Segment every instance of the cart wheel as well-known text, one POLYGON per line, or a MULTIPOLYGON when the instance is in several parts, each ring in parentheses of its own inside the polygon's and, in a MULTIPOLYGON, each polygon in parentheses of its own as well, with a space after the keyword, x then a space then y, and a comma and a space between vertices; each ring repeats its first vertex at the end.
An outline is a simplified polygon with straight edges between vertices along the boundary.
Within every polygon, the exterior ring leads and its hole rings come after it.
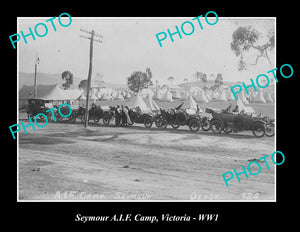
POLYGON ((260 122, 256 122, 253 124, 252 131, 253 135, 259 138, 264 136, 265 132, 265 128, 264 123, 260 122))
POLYGON ((108 126, 110 122, 110 120, 109 116, 105 115, 102 120, 103 120, 103 124, 106 126, 108 126))
POLYGON ((223 130, 223 122, 222 124, 221 120, 217 119, 212 119, 210 123, 211 129, 214 134, 218 134, 222 132, 221 131, 223 130))
POLYGON ((151 128, 151 127, 153 123, 153 119, 150 117, 145 117, 144 122, 145 127, 150 128, 151 128))
POLYGON ((161 117, 160 120, 160 127, 164 129, 167 127, 168 123, 167 119, 165 117, 161 117))
POLYGON ((46 118, 42 115, 39 115, 39 119, 42 120, 46 118))
POLYGON ((155 120, 155 124, 157 128, 158 126, 158 128, 161 127, 160 124, 161 123, 159 119, 155 120))
POLYGON ((82 123, 84 123, 84 115, 80 115, 79 118, 82 123))
POLYGON ((224 132, 229 134, 230 133, 233 131, 233 128, 229 127, 224 127, 223 130, 224 132))
POLYGON ((59 113, 56 113, 55 116, 58 122, 61 121, 62 121, 63 117, 61 117, 59 113))
POLYGON ((202 119, 201 125, 201 129, 204 131, 209 131, 210 129, 210 123, 208 119, 204 119, 203 121, 202 119))
POLYGON ((48 121, 52 121, 52 114, 49 112, 47 112, 46 115, 48 119, 48 121))
POLYGON ((98 123, 100 119, 100 117, 95 117, 97 118, 93 118, 93 119, 95 123, 98 123))
POLYGON ((189 127, 191 131, 195 132, 199 130, 200 128, 200 124, 198 120, 196 119, 191 119, 189 123, 189 127))
POLYGON ((34 118, 33 114, 29 113, 27 115, 28 119, 29 119, 33 120, 34 118))
POLYGON ((71 114, 69 117, 69 122, 75 122, 76 118, 74 114, 71 114))
POLYGON ((176 121, 171 122, 171 126, 175 129, 176 129, 180 127, 179 123, 175 120, 176 121))
POLYGON ((275 132, 275 127, 274 123, 270 122, 272 123, 267 123, 265 126, 265 135, 269 137, 270 137, 274 136, 275 132))
POLYGON ((134 121, 132 119, 131 121, 126 123, 130 126, 134 124, 134 121))

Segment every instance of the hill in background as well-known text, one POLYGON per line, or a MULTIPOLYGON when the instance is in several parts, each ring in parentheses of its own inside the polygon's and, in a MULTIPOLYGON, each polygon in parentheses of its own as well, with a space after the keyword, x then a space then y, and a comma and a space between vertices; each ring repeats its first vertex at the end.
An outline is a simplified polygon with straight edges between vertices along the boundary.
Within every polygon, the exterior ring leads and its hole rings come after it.
MULTIPOLYGON (((203 88, 205 86, 209 88, 215 85, 215 80, 207 80, 207 82, 197 81, 188 82, 184 83, 178 84, 178 86, 183 88, 188 87, 197 87, 195 86, 203 88)), ((235 82, 223 81, 223 82, 222 86, 226 88, 236 84, 235 82)))
MULTIPOLYGON (((37 85, 53 85, 62 82, 61 75, 61 74, 38 73, 37 73, 37 85)), ((19 72, 19 89, 21 89, 24 85, 27 86, 33 86, 34 84, 34 73, 31 73, 19 72)), ((126 85, 110 83, 102 81, 95 82, 97 81, 92 80, 92 86, 97 85, 103 86, 109 88, 124 88, 127 86, 126 85)), ((76 88, 79 85, 80 81, 84 79, 85 78, 74 77, 73 78, 73 84, 76 88)))

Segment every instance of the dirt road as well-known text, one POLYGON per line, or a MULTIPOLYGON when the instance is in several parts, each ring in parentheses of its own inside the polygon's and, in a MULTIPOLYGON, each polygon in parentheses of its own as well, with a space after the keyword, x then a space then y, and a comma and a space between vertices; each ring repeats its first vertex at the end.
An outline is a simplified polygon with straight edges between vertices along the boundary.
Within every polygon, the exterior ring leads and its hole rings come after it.
MULTIPOLYGON (((240 176, 241 182, 234 178, 229 183, 229 188, 225 184, 221 174, 235 169, 239 172, 243 171, 241 165, 247 166, 249 162, 274 152, 274 138, 264 137, 260 139, 254 137, 250 131, 236 134, 225 134, 215 135, 210 132, 200 131, 196 133, 190 132, 186 126, 176 130, 172 129, 146 128, 140 124, 130 127, 121 127, 92 125, 88 129, 84 129, 82 124, 50 123, 44 128, 39 128, 35 131, 30 130, 27 136, 22 131, 19 135, 19 200, 26 200, 242 200, 246 195, 259 200, 274 200, 275 183, 274 176, 275 167, 270 158, 266 159, 271 167, 268 171, 263 161, 259 161, 262 167, 260 174, 254 176, 250 175, 247 180, 244 174, 240 176)), ((257 172, 254 164, 251 172, 257 172)))

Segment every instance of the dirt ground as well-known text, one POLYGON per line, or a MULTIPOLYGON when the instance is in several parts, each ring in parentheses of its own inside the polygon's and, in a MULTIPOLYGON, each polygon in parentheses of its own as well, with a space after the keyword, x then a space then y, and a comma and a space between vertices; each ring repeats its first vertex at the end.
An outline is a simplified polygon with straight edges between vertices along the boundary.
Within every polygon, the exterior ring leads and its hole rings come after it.
MULTIPOLYGON (((49 122, 45 128, 37 128, 34 132, 30 127, 26 136, 23 131, 19 133, 19 200, 26 200, 139 200, 237 200, 275 200, 275 168, 270 157, 266 158, 271 170, 266 169, 265 162, 257 160, 266 155, 270 155, 275 151, 274 137, 255 138, 250 130, 236 134, 224 134, 216 135, 209 131, 190 132, 187 126, 175 130, 171 128, 161 129, 154 127, 149 129, 140 124, 129 127, 116 127, 112 124, 106 127, 101 124, 91 124, 88 129, 83 129, 83 124, 77 123, 73 124, 49 122), (261 164, 261 172, 257 175, 248 175, 248 180, 244 174, 240 176, 241 182, 239 183, 236 177, 229 181, 229 187, 226 187, 222 174, 226 172, 242 171, 242 164, 247 168, 248 163, 255 160, 261 164)), ((256 165, 252 165, 251 170, 254 174, 258 170, 256 165)), ((25 125, 29 122, 24 120, 25 125)))

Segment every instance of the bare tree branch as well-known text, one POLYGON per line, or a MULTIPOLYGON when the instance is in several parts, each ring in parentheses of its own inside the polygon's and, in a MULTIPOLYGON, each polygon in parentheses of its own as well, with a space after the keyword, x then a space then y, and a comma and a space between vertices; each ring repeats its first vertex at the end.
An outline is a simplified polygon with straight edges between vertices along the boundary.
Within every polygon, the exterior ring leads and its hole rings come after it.
POLYGON ((268 55, 267 50, 265 50, 265 54, 267 59, 272 66, 272 64, 270 60, 268 55))
POLYGON ((263 56, 263 51, 261 54, 257 56, 256 61, 254 64, 249 64, 252 65, 256 65, 258 61, 259 58, 263 56))

